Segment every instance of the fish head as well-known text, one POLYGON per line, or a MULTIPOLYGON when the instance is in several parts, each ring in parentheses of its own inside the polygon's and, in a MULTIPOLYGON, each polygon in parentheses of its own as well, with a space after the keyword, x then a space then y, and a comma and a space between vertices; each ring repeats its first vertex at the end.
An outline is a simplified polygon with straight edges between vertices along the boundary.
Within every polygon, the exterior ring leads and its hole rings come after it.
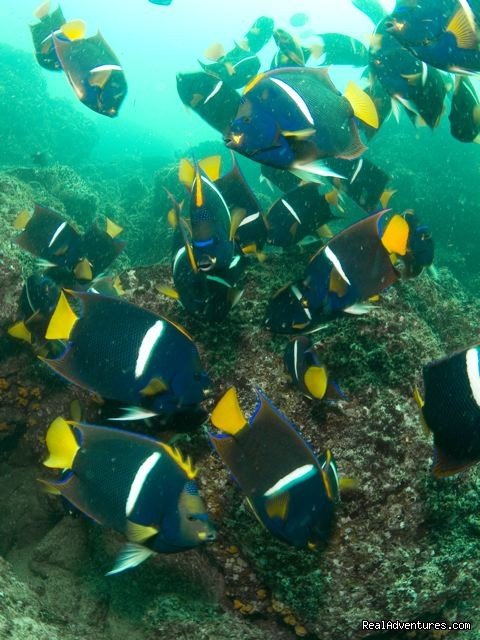
POLYGON ((101 86, 92 86, 90 90, 96 90, 96 105, 95 110, 104 115, 111 117, 116 117, 127 92, 127 86, 124 74, 122 68, 112 70, 106 82, 101 86))
POLYGON ((243 98, 235 119, 231 124, 230 129, 226 137, 226 141, 227 147, 249 157, 255 156, 259 151, 271 148, 277 145, 278 137, 279 133, 277 124, 272 114, 259 103, 254 103, 248 98, 243 98))
POLYGON ((313 317, 307 296, 303 295, 302 289, 300 283, 290 283, 278 291, 273 297, 268 305, 264 321, 264 324, 267 329, 275 333, 288 334, 296 334, 309 329, 313 322, 313 317))
POLYGON ((204 501, 199 494, 197 485, 193 480, 189 480, 184 486, 180 494, 178 501, 178 533, 183 546, 193 547, 205 542, 210 542, 216 540, 216 533, 209 519, 204 501))

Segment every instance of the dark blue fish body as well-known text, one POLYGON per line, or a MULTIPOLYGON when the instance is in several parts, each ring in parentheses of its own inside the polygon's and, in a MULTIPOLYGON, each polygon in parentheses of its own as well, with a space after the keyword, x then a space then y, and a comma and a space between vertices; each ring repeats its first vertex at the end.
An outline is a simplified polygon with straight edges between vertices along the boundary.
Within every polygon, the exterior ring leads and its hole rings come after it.
POLYGON ((451 135, 461 142, 475 142, 479 140, 480 130, 480 102, 475 87, 467 77, 463 76, 457 76, 455 88, 452 98, 451 110, 449 115, 451 135))
POLYGON ((416 217, 407 212, 403 215, 394 214, 387 210, 379 212, 361 220, 338 234, 316 253, 308 265, 301 280, 287 285, 275 294, 268 307, 265 320, 265 326, 274 332, 290 334, 301 333, 312 328, 342 311, 354 310, 356 304, 377 295, 390 286, 402 275, 407 277, 416 275, 433 260, 433 242, 427 229, 420 226, 416 217), (400 256, 405 270, 403 274, 392 263, 392 256, 400 256))
POLYGON ((72 268, 76 265, 82 256, 81 235, 57 212, 52 209, 36 204, 33 214, 26 224, 22 231, 15 239, 16 243, 31 254, 56 266, 72 268))
POLYGON ((249 51, 246 51, 237 45, 234 48, 216 61, 210 64, 200 63, 204 71, 215 76, 233 89, 238 89, 244 87, 259 71, 261 64, 257 55, 249 51))
POLYGON ((272 61, 270 68, 273 69, 281 67, 303 67, 310 53, 309 50, 304 51, 299 41, 288 32, 282 29, 276 29, 273 34, 273 37, 278 49, 272 61))
POLYGON ((127 93, 127 86, 124 73, 117 57, 99 32, 94 36, 87 38, 71 39, 60 31, 53 35, 55 50, 70 83, 82 103, 96 112, 109 117, 115 117, 127 93))
POLYGON ((359 139, 351 105, 335 88, 324 70, 299 67, 276 69, 260 75, 247 86, 238 113, 230 128, 227 146, 258 162, 279 168, 291 168, 310 163, 325 157, 358 157, 365 149, 359 139))
POLYGON ((101 525, 112 528, 125 535, 130 543, 130 556, 121 557, 113 573, 134 566, 153 553, 173 553, 188 550, 216 537, 194 479, 196 472, 188 459, 184 459, 178 450, 146 436, 122 430, 75 422, 67 422, 62 418, 58 418, 50 425, 46 438, 50 455, 44 462, 45 466, 65 469, 61 479, 45 482, 49 487, 59 493, 74 507, 101 525))
POLYGON ((357 67, 361 67, 368 64, 368 51, 362 42, 354 38, 338 33, 322 33, 316 35, 322 43, 323 53, 322 65, 328 66, 333 65, 349 65, 357 67))
POLYGON ((469 349, 459 352, 425 366, 423 370, 424 390, 425 397, 424 402, 418 395, 417 400, 420 404, 423 422, 429 431, 433 433, 435 450, 433 473, 438 477, 447 476, 458 472, 480 461, 480 377, 479 362, 480 346, 475 346, 469 349))
POLYGON ((193 256, 197 266, 202 271, 220 270, 228 269, 236 253, 236 245, 234 240, 231 236, 231 215, 227 204, 222 194, 212 181, 200 170, 198 170, 192 184, 189 210, 191 227, 193 256))
POLYGON ((374 211, 377 207, 381 197, 390 178, 388 174, 366 158, 362 157, 357 160, 351 161, 340 159, 329 159, 328 164, 333 170, 345 177, 345 180, 338 180, 336 186, 358 204, 364 211, 374 211))
POLYGON ((201 72, 177 74, 177 91, 184 105, 192 109, 211 126, 224 135, 228 129, 238 110, 241 98, 234 88, 210 73, 201 72))
POLYGON ((338 499, 338 480, 335 463, 329 450, 318 459, 295 428, 261 391, 257 390, 258 402, 253 414, 248 421, 242 414, 234 389, 230 389, 221 399, 212 413, 211 419, 214 426, 221 430, 221 434, 210 434, 212 444, 232 474, 260 522, 277 538, 297 548, 312 547, 327 541, 333 525, 335 505, 338 499))
POLYGON ((62 67, 57 55, 54 44, 52 34, 60 29, 66 23, 60 6, 56 10, 41 17, 39 22, 30 26, 37 62, 45 69, 56 71, 61 71, 62 67))
POLYGON ((307 183, 295 188, 277 199, 271 206, 266 215, 267 231, 268 242, 276 246, 287 247, 298 242, 307 236, 315 234, 320 228, 334 217, 324 195, 320 194, 317 185, 313 183, 307 183))
POLYGON ((262 16, 257 19, 249 30, 245 35, 245 48, 252 53, 258 53, 266 44, 270 39, 273 33, 274 25, 274 20, 266 16, 262 16))
POLYGON ((78 317, 65 299, 59 301, 59 320, 55 324, 57 310, 53 316, 46 335, 46 339, 62 339, 66 341, 66 348, 59 358, 45 360, 52 369, 71 382, 108 399, 122 401, 125 407, 145 407, 155 413, 169 415, 178 410, 195 406, 205 398, 205 391, 209 386, 209 379, 201 364, 198 352, 191 338, 182 328, 166 319, 120 299, 91 293, 70 292, 74 302, 80 303, 81 311, 78 317))
POLYGON ((480 51, 478 46, 477 29, 475 22, 478 18, 466 2, 462 3, 457 0, 425 0, 420 3, 405 3, 404 0, 399 0, 395 9, 387 21, 387 28, 399 41, 421 60, 439 69, 459 73, 474 73, 480 71, 480 51))

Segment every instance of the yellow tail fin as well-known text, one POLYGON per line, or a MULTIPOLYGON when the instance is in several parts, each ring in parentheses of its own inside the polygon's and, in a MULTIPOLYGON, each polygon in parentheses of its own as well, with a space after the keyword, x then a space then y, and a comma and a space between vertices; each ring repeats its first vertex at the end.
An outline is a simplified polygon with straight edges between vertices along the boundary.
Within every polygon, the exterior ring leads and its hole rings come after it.
POLYGON ((347 86, 344 95, 352 107, 355 116, 373 128, 379 128, 379 117, 374 103, 370 96, 353 82, 351 80, 347 86))
POLYGON ((123 227, 117 224, 107 217, 106 220, 106 232, 111 238, 115 238, 123 232, 123 227))
POLYGON ((74 20, 64 24, 60 29, 64 36, 65 36, 70 40, 78 40, 84 38, 86 33, 86 23, 81 20, 74 20))
POLYGON ((231 435, 236 434, 248 423, 239 405, 237 393, 235 387, 230 387, 214 408, 210 418, 213 425, 220 430, 231 435))
POLYGON ((69 338, 74 326, 78 320, 78 316, 74 312, 70 306, 62 290, 56 308, 50 320, 45 336, 46 340, 66 340, 69 338))
POLYGON ((206 175, 211 181, 216 181, 220 177, 221 167, 221 158, 218 154, 214 156, 210 156, 203 159, 199 162, 199 166, 206 175))
POLYGON ((46 436, 46 442, 49 453, 49 455, 43 463, 46 467, 62 469, 71 469, 76 455, 80 448, 76 440, 70 424, 63 417, 59 416, 49 426, 46 436))
POLYGON ((32 342, 32 334, 28 329, 23 321, 19 321, 10 327, 7 332, 11 337, 22 340, 31 344, 32 342))

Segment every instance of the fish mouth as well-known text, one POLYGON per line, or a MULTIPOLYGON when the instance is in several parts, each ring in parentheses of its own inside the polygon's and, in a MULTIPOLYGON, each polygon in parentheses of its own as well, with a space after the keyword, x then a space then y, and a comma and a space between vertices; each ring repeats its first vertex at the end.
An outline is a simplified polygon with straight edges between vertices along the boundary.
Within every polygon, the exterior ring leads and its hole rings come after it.
POLYGON ((399 33, 403 31, 406 27, 406 24, 407 23, 393 19, 391 20, 386 22, 385 24, 385 28, 387 32, 392 33, 399 33))

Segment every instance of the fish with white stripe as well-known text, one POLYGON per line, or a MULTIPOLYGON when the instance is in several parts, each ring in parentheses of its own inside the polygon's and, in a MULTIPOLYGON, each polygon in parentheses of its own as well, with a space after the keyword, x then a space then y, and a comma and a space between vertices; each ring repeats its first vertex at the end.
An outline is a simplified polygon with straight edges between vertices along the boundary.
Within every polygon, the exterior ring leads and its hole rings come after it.
POLYGON ((70 421, 58 416, 51 424, 45 437, 49 454, 44 463, 45 467, 63 470, 59 479, 41 481, 50 493, 60 494, 78 510, 96 522, 124 534, 128 541, 108 576, 136 566, 155 553, 175 553, 194 548, 201 544, 215 539, 215 532, 208 518, 205 505, 199 493, 195 478, 197 474, 189 458, 184 458, 178 449, 140 434, 117 429, 70 421))

